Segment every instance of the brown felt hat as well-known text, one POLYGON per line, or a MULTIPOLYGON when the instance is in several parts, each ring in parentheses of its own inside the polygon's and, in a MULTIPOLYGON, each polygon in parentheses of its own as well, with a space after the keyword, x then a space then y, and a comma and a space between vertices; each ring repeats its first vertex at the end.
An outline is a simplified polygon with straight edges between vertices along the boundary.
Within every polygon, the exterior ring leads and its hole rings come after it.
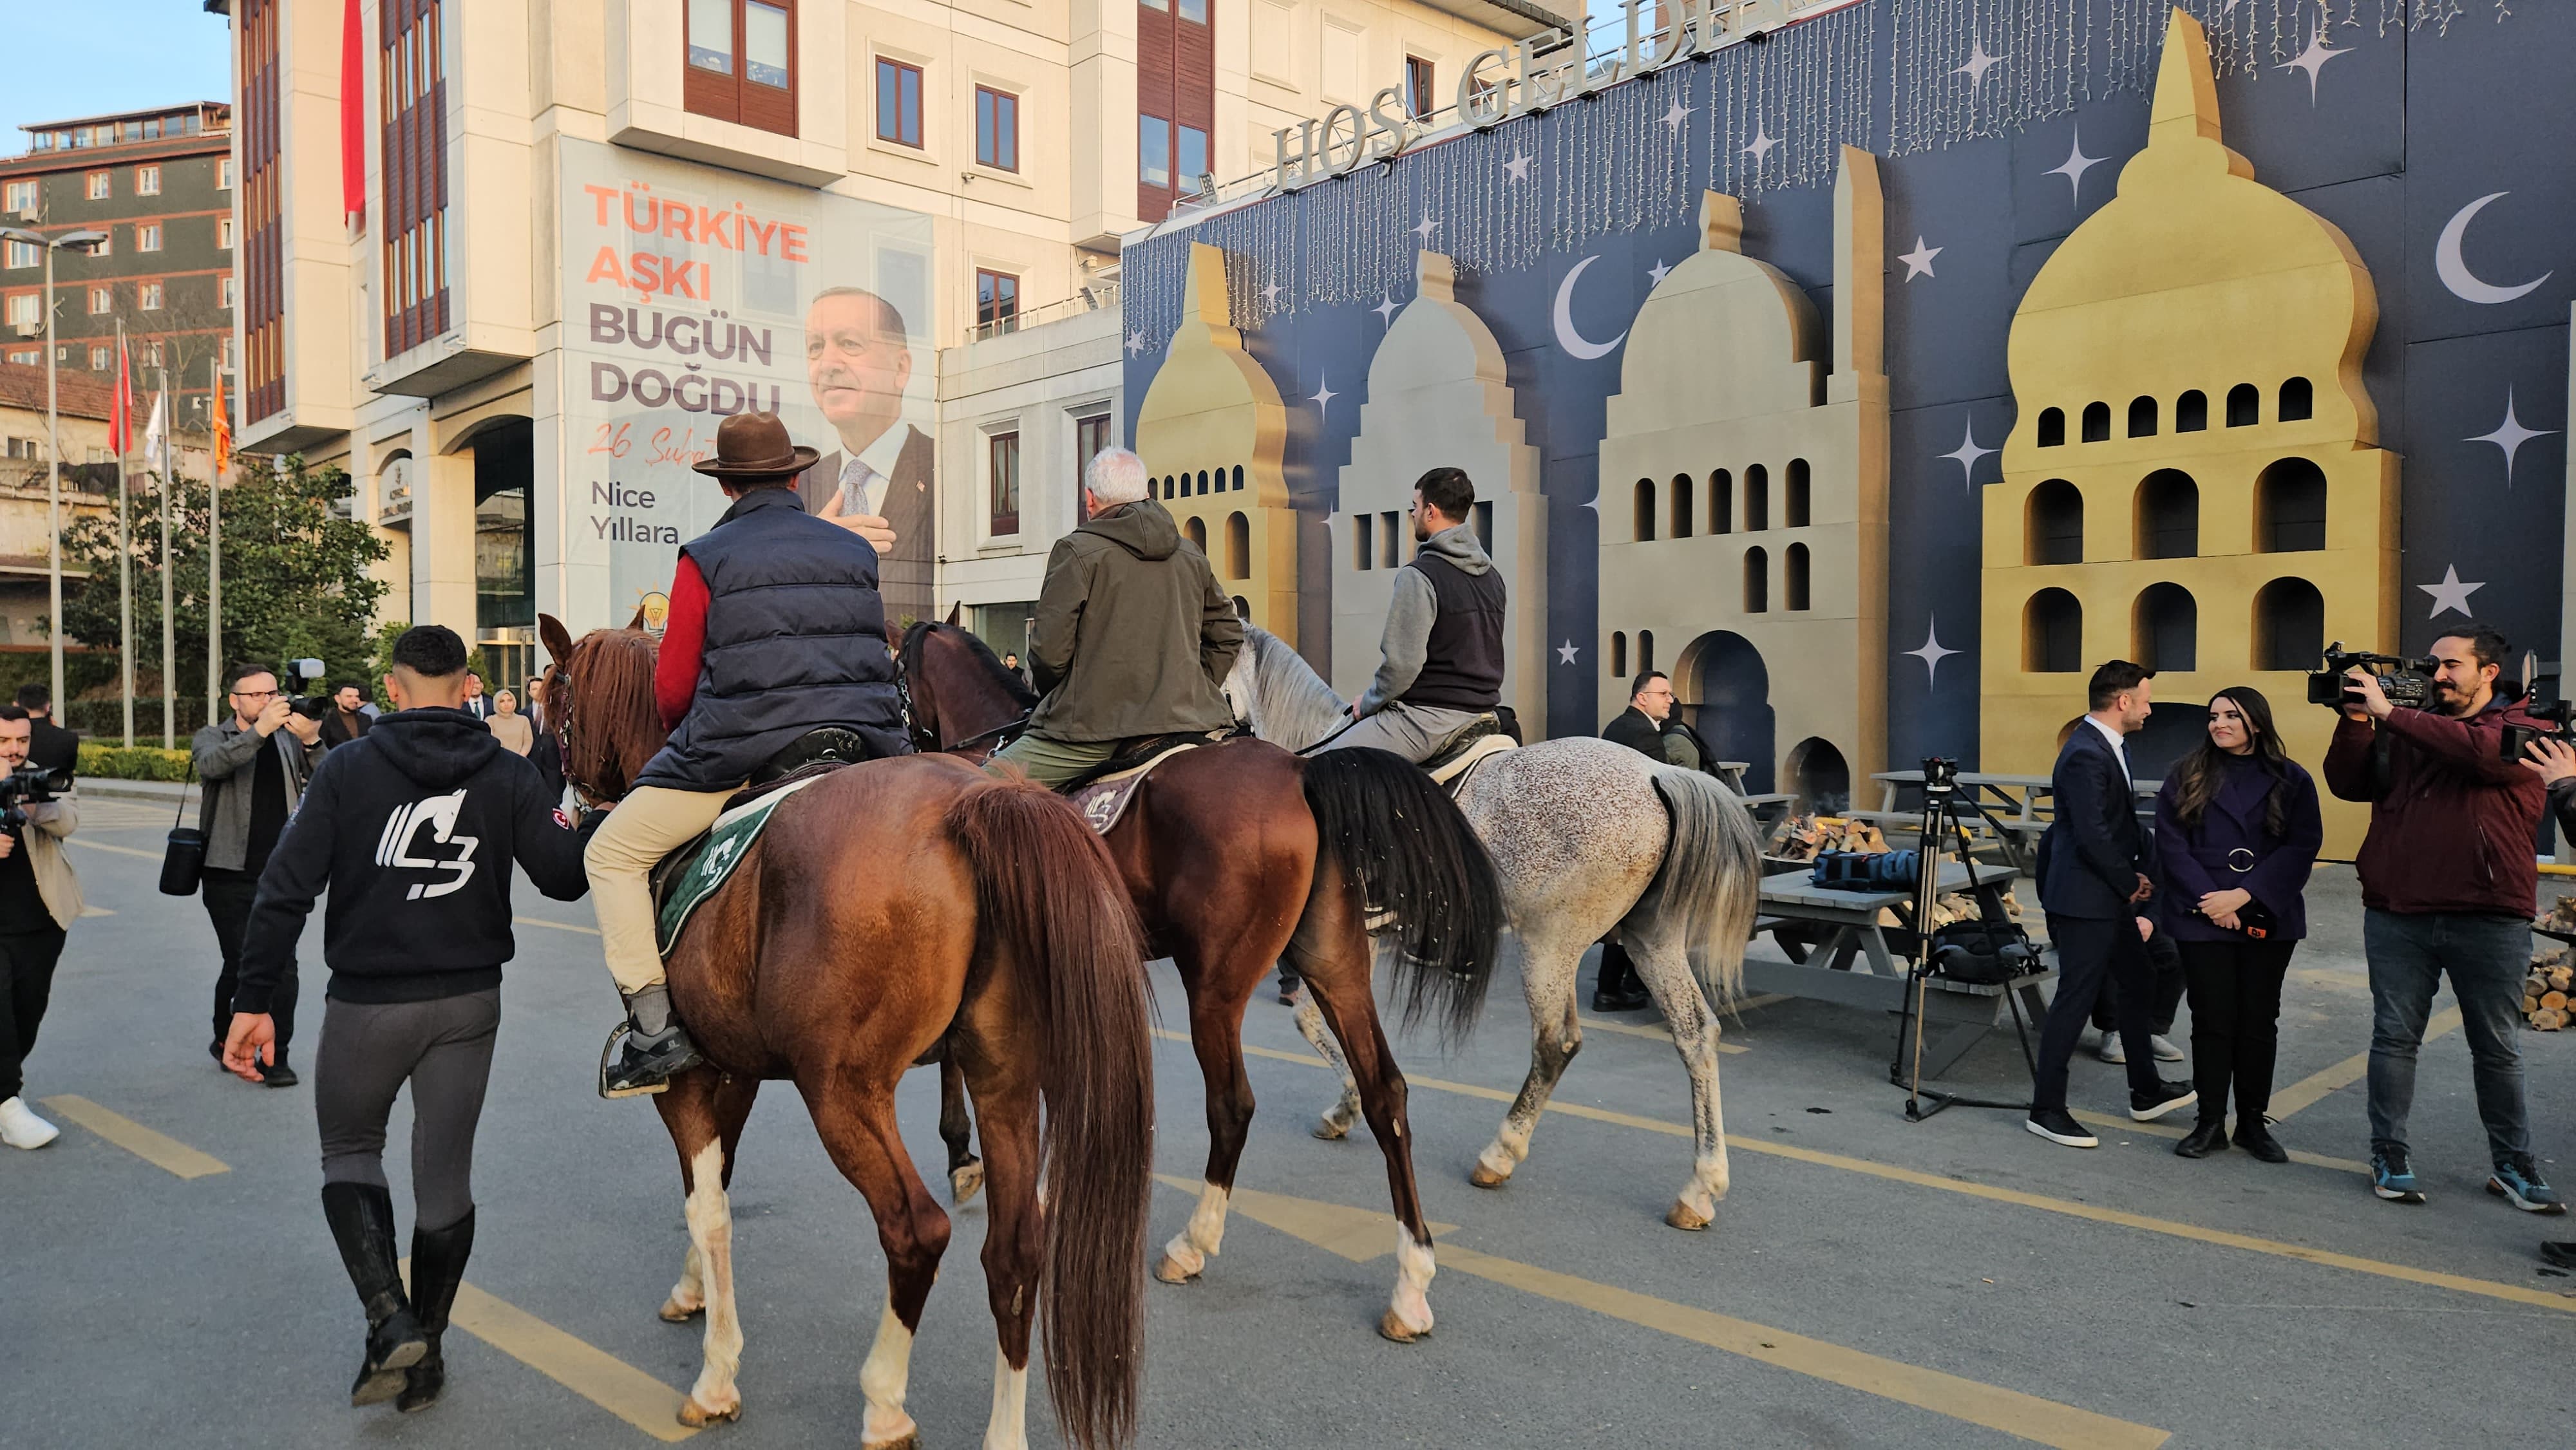
POLYGON ((745 412, 726 417, 716 431, 716 458, 692 465, 696 472, 726 481, 772 481, 791 478, 811 467, 820 458, 817 449, 792 444, 784 422, 774 413, 745 412))

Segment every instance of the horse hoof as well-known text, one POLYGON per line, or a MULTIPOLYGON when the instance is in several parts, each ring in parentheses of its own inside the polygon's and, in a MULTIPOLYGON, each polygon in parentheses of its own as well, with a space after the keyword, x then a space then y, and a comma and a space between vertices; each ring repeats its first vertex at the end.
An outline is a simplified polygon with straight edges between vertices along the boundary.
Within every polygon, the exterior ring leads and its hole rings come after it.
POLYGON ((1429 1336, 1431 1330, 1427 1328, 1416 1330, 1410 1327, 1390 1308, 1383 1314, 1378 1329, 1383 1338, 1399 1344, 1409 1344, 1429 1336))
POLYGON ((961 1206, 972 1200, 981 1190, 984 1184, 985 1170, 981 1162, 973 1162, 953 1170, 950 1175, 954 1202, 961 1206))
POLYGON ((1712 1221, 1711 1215, 1699 1212, 1685 1202, 1677 1200, 1674 1206, 1665 1216, 1665 1222, 1671 1227, 1687 1231, 1701 1231, 1706 1229, 1712 1221))
POLYGON ((1508 1181, 1509 1174, 1495 1171, 1480 1162, 1470 1171, 1469 1180, 1476 1187, 1487 1189, 1498 1189, 1508 1181))
POLYGON ((738 1421, 743 1413, 739 1398, 730 1406, 723 1409, 710 1409, 699 1404, 693 1396, 684 1400, 678 1412, 679 1423, 695 1428, 703 1428, 713 1423, 738 1421))
POLYGON ((1160 1258, 1154 1269, 1154 1276, 1163 1283, 1176 1285, 1185 1284, 1198 1277, 1198 1271, 1187 1269, 1167 1252, 1160 1258))
POLYGON ((668 1299, 657 1311, 658 1317, 665 1322, 676 1324, 686 1324, 703 1312, 703 1305, 684 1305, 675 1297, 668 1299))
POLYGON ((1325 1141, 1339 1141, 1345 1139, 1351 1126, 1347 1121, 1337 1122, 1329 1117, 1319 1121, 1311 1133, 1315 1138, 1325 1141))
POLYGON ((897 1440, 872 1444, 863 1444, 862 1450, 919 1450, 920 1441, 917 1433, 909 1432, 897 1440))

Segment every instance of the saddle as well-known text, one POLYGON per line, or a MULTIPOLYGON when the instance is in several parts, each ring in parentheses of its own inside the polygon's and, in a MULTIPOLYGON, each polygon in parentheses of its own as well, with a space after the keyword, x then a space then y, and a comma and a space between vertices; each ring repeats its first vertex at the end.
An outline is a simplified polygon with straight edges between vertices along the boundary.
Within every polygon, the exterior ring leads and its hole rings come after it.
POLYGON ((1068 781, 1060 790, 1079 809, 1096 834, 1105 836, 1114 828, 1149 772, 1163 761, 1185 751, 1231 738, 1241 731, 1231 728, 1219 731, 1164 734, 1120 741, 1110 759, 1068 781))
POLYGON ((1470 774, 1492 756, 1516 748, 1518 743, 1516 728, 1507 726, 1498 714, 1490 714, 1473 721, 1452 737, 1422 763, 1422 767, 1454 800, 1470 774))
POLYGON ((764 828, 776 806, 792 794, 852 762, 830 759, 810 761, 774 778, 755 783, 731 795, 711 828, 665 856, 653 869, 648 879, 655 911, 658 949, 667 956, 692 913, 724 885, 764 828))

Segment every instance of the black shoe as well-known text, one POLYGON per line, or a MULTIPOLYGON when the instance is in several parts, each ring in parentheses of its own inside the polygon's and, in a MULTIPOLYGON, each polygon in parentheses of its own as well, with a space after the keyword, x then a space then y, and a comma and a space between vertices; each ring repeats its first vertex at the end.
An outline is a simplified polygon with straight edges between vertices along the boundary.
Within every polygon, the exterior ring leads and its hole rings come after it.
POLYGON ((475 1215, 471 1209, 463 1220, 437 1232, 414 1231, 412 1263, 412 1300, 415 1314, 428 1345, 425 1355, 405 1373, 405 1382, 396 1400, 397 1409, 407 1414, 423 1410, 438 1399, 444 1387, 443 1333, 474 1239, 475 1215))
POLYGON ((366 1406, 395 1398, 405 1386, 406 1372, 428 1353, 428 1343, 404 1293, 395 1256, 392 1203, 388 1189, 369 1184, 326 1182, 321 1193, 326 1217, 369 1325, 362 1367, 351 1388, 351 1405, 366 1406))
POLYGON ((2223 1120, 2204 1118, 2176 1146, 2174 1151, 2177 1156, 2193 1159, 2202 1158, 2215 1151, 2223 1151, 2228 1145, 2227 1129, 2223 1120))
POLYGON ((264 1086, 271 1088, 284 1088, 297 1086, 301 1079, 289 1066, 282 1050, 276 1054, 276 1060, 270 1064, 263 1065, 260 1070, 264 1086))
POLYGON ((1598 990, 1591 996, 1591 1010, 1597 1013, 1634 1011, 1653 1006, 1652 994, 1640 984, 1625 987, 1619 991, 1607 993, 1598 990))
POLYGON ((705 1061, 673 1014, 666 984, 656 983, 628 996, 629 1019, 613 1031, 603 1051, 599 1089, 602 1097, 611 1099, 659 1093, 667 1089, 670 1078, 705 1061))
POLYGON ((2098 1147, 2099 1139, 2062 1108, 2033 1109, 2026 1120, 2026 1128, 2032 1133, 2062 1145, 2088 1149, 2098 1147))
POLYGON ((2288 1150, 2269 1133, 2266 1125, 2259 1116, 2241 1117, 2234 1135, 2234 1143, 2261 1162, 2277 1164, 2288 1162, 2288 1150))
POLYGON ((2576 1269, 2576 1242, 2560 1241, 2543 1241, 2540 1246, 2540 1256, 2549 1263, 2564 1268, 2576 1269))
POLYGON ((2147 1093, 2131 1092, 2129 1115, 2135 1122, 2153 1121, 2176 1109, 2194 1105, 2197 1100, 2196 1092, 2187 1084, 2160 1080, 2157 1090, 2147 1093))

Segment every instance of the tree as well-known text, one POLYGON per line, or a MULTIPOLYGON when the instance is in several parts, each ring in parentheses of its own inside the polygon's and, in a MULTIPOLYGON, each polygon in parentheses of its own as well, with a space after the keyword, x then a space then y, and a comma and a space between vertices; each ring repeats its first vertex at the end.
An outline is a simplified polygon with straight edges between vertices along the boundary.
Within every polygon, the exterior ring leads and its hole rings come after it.
MULTIPOLYGON (((367 571, 389 551, 366 525, 338 516, 330 506, 354 492, 347 474, 337 469, 312 469, 290 457, 273 472, 256 459, 245 459, 236 482, 223 489, 221 526, 224 663, 316 657, 332 675, 354 674, 372 663, 374 613, 388 586, 367 571)), ((183 477, 173 485, 172 572, 177 656, 172 691, 182 702, 203 699, 208 571, 206 487, 183 477)), ((119 595, 115 516, 79 518, 65 533, 65 560, 89 571, 76 593, 66 593, 65 624, 70 637, 112 652, 119 642, 119 595)), ((130 488, 133 631, 138 680, 160 673, 160 479, 138 469, 130 488)), ((194 718, 198 712, 182 707, 180 719, 194 718)))

